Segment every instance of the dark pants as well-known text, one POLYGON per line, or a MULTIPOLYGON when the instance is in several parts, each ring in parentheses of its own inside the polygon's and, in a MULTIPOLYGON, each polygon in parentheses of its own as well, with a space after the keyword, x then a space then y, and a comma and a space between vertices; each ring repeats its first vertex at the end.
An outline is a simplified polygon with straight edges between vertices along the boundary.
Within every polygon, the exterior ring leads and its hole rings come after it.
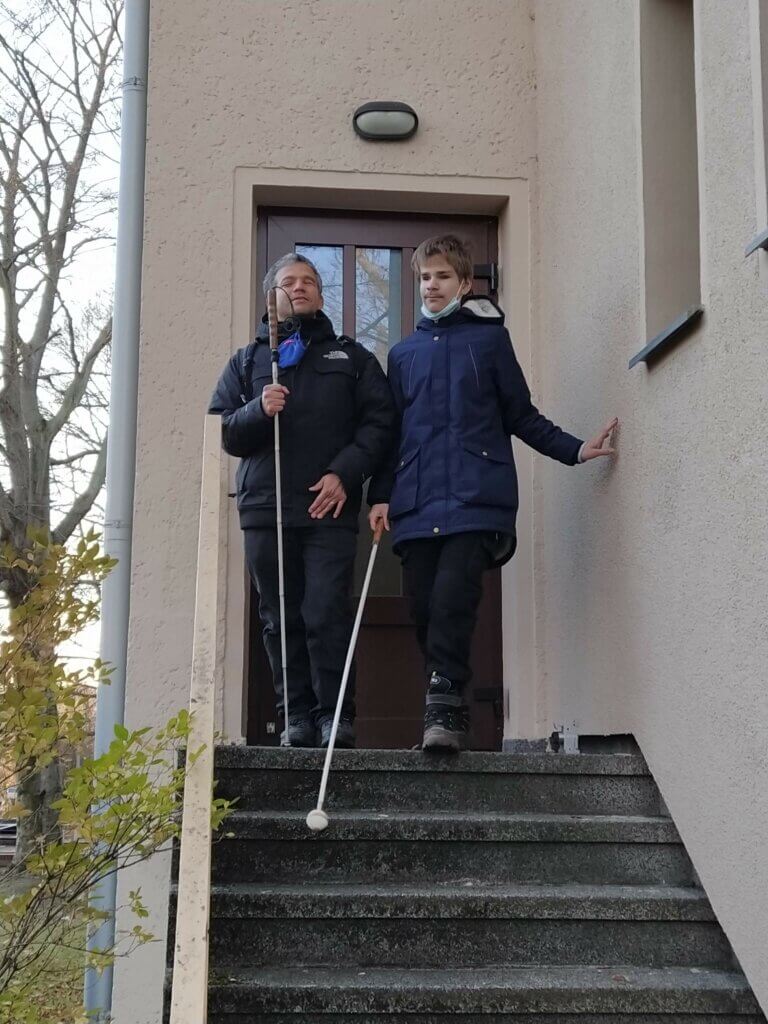
POLYGON ((482 573, 492 566, 495 533, 468 532, 441 537, 410 540, 400 543, 406 592, 412 598, 412 613, 416 626, 417 638, 424 657, 428 676, 435 672, 445 677, 462 689, 471 678, 470 659, 471 643, 482 593, 482 573))
MULTIPOLYGON (((353 623, 350 596, 356 547, 356 533, 352 528, 318 525, 284 530, 285 600, 289 715, 313 715, 319 720, 334 714, 353 623)), ((278 573, 277 536, 275 528, 257 528, 244 530, 245 555, 250 576, 259 594, 259 612, 263 627, 263 639, 273 674, 279 715, 283 713, 283 690, 278 573)), ((353 664, 346 692, 343 713, 354 717, 354 668, 353 664)))

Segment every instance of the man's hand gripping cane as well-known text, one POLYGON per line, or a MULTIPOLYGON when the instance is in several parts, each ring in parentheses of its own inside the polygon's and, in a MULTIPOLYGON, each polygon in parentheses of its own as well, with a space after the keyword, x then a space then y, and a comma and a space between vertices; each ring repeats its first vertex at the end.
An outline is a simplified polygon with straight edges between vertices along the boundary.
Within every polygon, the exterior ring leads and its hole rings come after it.
MULTIPOLYGON (((272 383, 264 386, 261 395, 261 404, 264 412, 270 419, 284 410, 287 397, 290 393, 288 388, 277 383, 272 383)), ((292 316, 293 311, 290 298, 283 288, 275 288, 275 309, 277 321, 284 321, 292 316)))

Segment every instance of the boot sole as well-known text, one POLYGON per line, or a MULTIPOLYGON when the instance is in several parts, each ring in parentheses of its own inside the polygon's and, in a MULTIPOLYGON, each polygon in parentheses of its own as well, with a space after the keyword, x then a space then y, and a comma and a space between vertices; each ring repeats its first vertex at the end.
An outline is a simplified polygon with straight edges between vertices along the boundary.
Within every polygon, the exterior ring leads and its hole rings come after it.
MULTIPOLYGON (((355 749, 356 744, 356 740, 355 736, 344 738, 337 733, 335 744, 335 749, 355 749)), ((317 746, 322 749, 327 749, 329 744, 328 741, 324 741, 318 734, 318 741, 317 746)))
POLYGON ((429 751, 457 753, 468 748, 468 736, 464 733, 455 732, 440 726, 432 726, 425 731, 421 750, 429 751))
POLYGON ((316 733, 309 731, 302 735, 301 734, 292 736, 290 744, 285 741, 285 733, 281 734, 280 743, 280 747, 304 748, 317 748, 318 744, 316 733))

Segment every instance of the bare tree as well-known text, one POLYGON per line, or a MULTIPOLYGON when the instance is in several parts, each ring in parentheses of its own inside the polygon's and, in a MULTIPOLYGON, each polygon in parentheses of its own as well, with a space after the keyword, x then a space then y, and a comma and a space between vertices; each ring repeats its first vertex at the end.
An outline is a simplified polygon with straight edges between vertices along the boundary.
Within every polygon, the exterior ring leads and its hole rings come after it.
MULTIPOLYGON (((115 202, 114 174, 108 162, 114 162, 118 117, 121 0, 0 0, 0 302, 2 306, 2 382, 0 386, 0 541, 19 553, 27 548, 30 528, 49 532, 55 544, 66 543, 93 510, 105 480, 108 361, 111 332, 111 299, 96 295, 84 303, 83 267, 89 253, 101 247, 109 259, 115 202)), ((33 814, 22 822, 20 847, 26 851, 33 836, 54 833, 57 826, 49 805, 61 789, 56 764, 30 781, 20 797, 33 814)), ((0 572, 0 588, 13 608, 29 595, 30 579, 21 569, 0 572)))

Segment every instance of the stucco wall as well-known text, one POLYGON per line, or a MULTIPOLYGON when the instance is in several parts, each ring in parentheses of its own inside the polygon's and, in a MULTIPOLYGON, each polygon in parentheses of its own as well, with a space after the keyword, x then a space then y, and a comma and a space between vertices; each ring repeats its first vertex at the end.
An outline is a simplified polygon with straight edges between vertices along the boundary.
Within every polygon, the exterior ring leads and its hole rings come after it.
POLYGON ((583 732, 636 734, 713 903, 763 1006, 768 1004, 768 761, 764 739, 768 718, 765 666, 768 661, 768 571, 765 547, 768 525, 764 491, 768 459, 763 433, 768 414, 768 306, 756 259, 742 259, 755 222, 755 175, 749 1, 696 0, 695 8, 704 326, 652 369, 627 369, 627 359, 643 346, 636 24, 632 3, 544 0, 535 4, 539 159, 538 267, 534 343, 545 403, 571 425, 587 427, 614 413, 621 417, 620 459, 613 468, 586 467, 569 474, 540 460, 536 465, 537 617, 544 715, 576 717, 583 732))
MULTIPOLYGON (((467 0, 285 2, 233 0, 224 5, 196 2, 152 4, 143 313, 137 479, 127 717, 131 725, 161 720, 188 700, 202 416, 215 380, 232 348, 248 340, 233 336, 233 233, 235 168, 241 167, 355 172, 354 187, 366 188, 366 175, 399 174, 406 190, 409 175, 528 178, 534 159, 532 29, 527 0, 467 0), (358 139, 351 130, 351 114, 361 102, 389 97, 408 101, 418 110, 422 131, 404 145, 373 146, 358 139)), ((116 971, 114 1010, 118 1024, 158 1024, 164 963, 157 946, 142 950, 116 971)), ((154 911, 149 926, 161 940, 165 934, 167 862, 160 862, 123 881, 121 892, 140 884, 154 911)))

